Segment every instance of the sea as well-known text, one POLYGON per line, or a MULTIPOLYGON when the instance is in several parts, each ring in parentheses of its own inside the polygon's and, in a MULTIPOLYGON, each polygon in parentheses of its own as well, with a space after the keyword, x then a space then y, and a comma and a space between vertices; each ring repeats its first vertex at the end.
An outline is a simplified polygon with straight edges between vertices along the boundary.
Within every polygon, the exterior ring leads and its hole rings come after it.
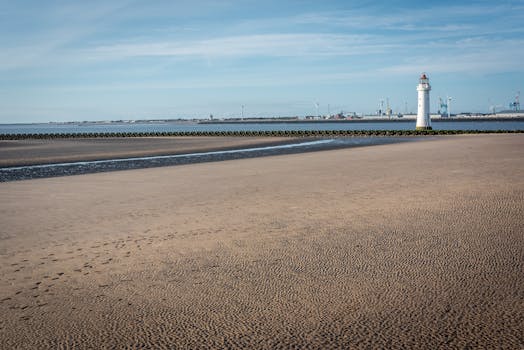
MULTIPOLYGON (((350 122, 274 122, 216 123, 202 124, 195 122, 186 122, 170 121, 166 122, 120 123, 115 122, 109 123, 66 123, 62 124, 56 123, 34 124, 0 124, 0 134, 33 134, 56 133, 101 133, 124 132, 181 132, 204 131, 281 131, 304 130, 411 130, 415 128, 415 120, 411 121, 391 121, 385 122, 381 121, 363 122, 354 121, 350 122)), ((524 130, 524 120, 489 120, 475 121, 434 121, 432 125, 434 130, 524 130)))

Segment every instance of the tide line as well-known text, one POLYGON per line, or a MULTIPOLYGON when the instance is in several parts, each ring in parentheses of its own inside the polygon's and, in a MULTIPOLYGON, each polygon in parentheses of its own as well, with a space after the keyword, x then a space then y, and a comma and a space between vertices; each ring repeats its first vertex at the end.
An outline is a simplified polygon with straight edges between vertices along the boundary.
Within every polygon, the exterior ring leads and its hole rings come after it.
POLYGON ((171 155, 123 158, 89 161, 84 161, 61 163, 56 163, 24 166, 0 168, 0 171, 6 171, 27 170, 44 168, 59 167, 90 165, 111 163, 139 161, 144 160, 169 159, 176 158, 195 157, 213 155, 227 154, 251 152, 302 147, 330 143, 336 141, 333 139, 326 140, 321 140, 290 144, 271 146, 258 147, 241 149, 217 151, 171 155))

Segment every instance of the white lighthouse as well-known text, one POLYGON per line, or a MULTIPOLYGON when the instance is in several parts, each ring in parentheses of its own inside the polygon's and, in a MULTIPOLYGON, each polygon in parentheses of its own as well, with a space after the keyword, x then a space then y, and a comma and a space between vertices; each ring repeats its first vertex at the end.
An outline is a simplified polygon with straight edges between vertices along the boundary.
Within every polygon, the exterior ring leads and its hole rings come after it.
POLYGON ((424 72, 420 77, 418 87, 417 85, 418 97, 418 108, 416 126, 416 130, 431 130, 430 108, 430 104, 429 93, 431 89, 428 78, 424 72))

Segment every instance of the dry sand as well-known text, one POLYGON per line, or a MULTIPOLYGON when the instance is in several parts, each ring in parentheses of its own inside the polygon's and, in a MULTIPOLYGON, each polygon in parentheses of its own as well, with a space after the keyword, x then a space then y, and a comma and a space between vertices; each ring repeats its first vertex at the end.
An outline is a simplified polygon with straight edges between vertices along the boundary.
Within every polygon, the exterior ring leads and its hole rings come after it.
POLYGON ((523 348, 524 311, 524 135, 479 135, 441 138, 437 140, 212 163, 4 183, 0 184, 0 348, 217 348, 523 348))

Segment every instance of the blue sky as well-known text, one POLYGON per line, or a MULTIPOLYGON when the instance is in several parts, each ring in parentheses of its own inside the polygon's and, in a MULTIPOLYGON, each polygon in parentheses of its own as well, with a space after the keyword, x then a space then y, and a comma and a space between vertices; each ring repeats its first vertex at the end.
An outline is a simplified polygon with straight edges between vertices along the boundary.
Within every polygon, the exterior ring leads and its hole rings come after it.
POLYGON ((493 105, 506 109, 518 90, 524 90, 524 1, 297 1, 144 1, 114 0, 110 1, 0 0, 0 123, 198 117, 238 117, 244 104, 246 116, 284 116, 316 114, 315 102, 319 103, 320 113, 345 111, 371 114, 377 110, 380 100, 388 99, 395 113, 416 110, 416 86, 419 73, 427 71, 432 85, 432 112, 437 109, 438 96, 452 95, 452 111, 487 111, 493 105))

